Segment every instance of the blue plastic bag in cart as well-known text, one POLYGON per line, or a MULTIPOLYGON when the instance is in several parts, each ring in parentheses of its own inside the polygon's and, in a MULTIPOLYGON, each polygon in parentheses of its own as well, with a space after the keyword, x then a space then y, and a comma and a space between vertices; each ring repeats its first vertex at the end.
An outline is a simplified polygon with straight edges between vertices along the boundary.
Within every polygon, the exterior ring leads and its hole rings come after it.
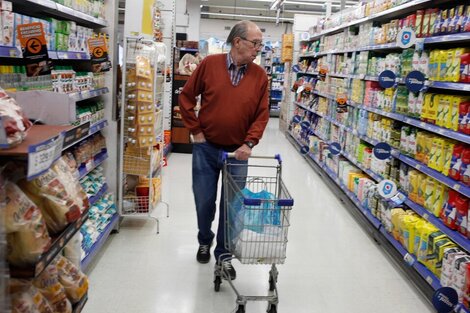
POLYGON ((281 226, 281 214, 279 206, 277 205, 275 201, 261 201, 261 206, 256 206, 244 205, 244 199, 275 200, 275 195, 265 190, 256 193, 246 188, 243 188, 240 193, 236 195, 232 202, 230 212, 230 216, 232 223, 233 232, 230 237, 235 240, 243 229, 247 229, 259 233, 264 233, 264 226, 281 226))

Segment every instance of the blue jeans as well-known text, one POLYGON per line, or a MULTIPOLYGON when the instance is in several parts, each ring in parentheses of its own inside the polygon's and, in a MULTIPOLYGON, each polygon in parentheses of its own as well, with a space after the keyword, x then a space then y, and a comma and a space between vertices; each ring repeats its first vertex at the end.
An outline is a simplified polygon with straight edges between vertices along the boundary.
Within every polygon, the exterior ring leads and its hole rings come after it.
MULTIPOLYGON (((222 173, 223 163, 222 157, 224 151, 214 146, 207 142, 193 144, 192 174, 193 188, 197 214, 198 230, 198 240, 200 245, 210 245, 215 236, 211 229, 212 223, 214 219, 216 211, 216 203, 218 182, 221 171, 222 173)), ((221 193, 221 197, 219 209, 219 224, 217 234, 217 243, 214 254, 217 261, 219 256, 228 252, 225 248, 224 242, 225 224, 224 197, 224 187, 222 184, 221 193)), ((247 166, 228 166, 228 172, 235 176, 247 177, 247 166)), ((235 165, 246 165, 248 161, 240 161, 230 158, 229 163, 235 165)), ((244 187, 244 182, 243 186, 239 185, 240 189, 244 187)))

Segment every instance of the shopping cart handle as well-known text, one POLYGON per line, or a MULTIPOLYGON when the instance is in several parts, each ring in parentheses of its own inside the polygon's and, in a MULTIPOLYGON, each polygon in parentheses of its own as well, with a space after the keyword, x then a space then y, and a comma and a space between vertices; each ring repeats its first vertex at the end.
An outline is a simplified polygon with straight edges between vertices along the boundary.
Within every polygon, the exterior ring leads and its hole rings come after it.
MULTIPOLYGON (((277 154, 273 156, 269 156, 251 155, 250 158, 253 159, 276 159, 280 165, 282 163, 282 159, 280 154, 277 154)), ((230 158, 235 158, 235 153, 233 152, 227 153, 229 152, 223 152, 222 159, 223 162, 230 158)))

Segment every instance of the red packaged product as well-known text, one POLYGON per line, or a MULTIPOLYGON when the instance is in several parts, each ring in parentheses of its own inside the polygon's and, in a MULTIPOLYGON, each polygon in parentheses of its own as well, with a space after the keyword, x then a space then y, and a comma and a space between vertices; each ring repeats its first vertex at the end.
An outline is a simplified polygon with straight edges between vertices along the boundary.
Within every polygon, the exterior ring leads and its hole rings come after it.
POLYGON ((443 209, 442 209, 440 217, 444 224, 451 229, 455 230, 457 229, 456 224, 456 214, 457 216, 456 207, 456 203, 458 196, 459 198, 459 193, 453 190, 449 190, 447 202, 444 205, 443 209))
POLYGON ((425 12, 424 10, 418 10, 416 13, 416 20, 415 29, 416 37, 419 38, 423 37, 423 32, 422 32, 424 16, 425 12))
POLYGON ((465 147, 462 153, 462 163, 460 171, 460 180, 465 184, 469 186, 470 186, 470 149, 469 147, 465 147))
POLYGON ((453 179, 457 181, 461 180, 460 179, 460 171, 462 163, 462 158, 461 160, 462 153, 464 149, 464 145, 458 144, 454 146, 454 147, 449 174, 448 176, 453 179))
POLYGON ((460 82, 466 83, 470 83, 470 53, 466 53, 461 56, 461 61, 460 78, 460 82))
POLYGON ((467 118, 470 102, 461 102, 459 106, 459 120, 458 131, 462 133, 466 133, 467 131, 467 118))
POLYGON ((407 17, 408 23, 408 27, 412 27, 410 28, 415 29, 416 25, 417 14, 413 14, 407 17))
POLYGON ((455 201, 456 217, 456 226, 458 231, 465 236, 467 236, 467 221, 468 211, 469 199, 463 195, 459 195, 456 199, 455 201))

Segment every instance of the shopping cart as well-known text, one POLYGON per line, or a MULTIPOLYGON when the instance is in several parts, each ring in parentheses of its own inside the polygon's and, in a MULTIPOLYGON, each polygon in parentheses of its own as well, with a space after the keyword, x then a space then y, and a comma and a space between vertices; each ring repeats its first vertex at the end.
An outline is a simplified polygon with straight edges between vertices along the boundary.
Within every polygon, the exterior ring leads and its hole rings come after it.
POLYGON ((283 182, 281 177, 282 167, 282 161, 280 155, 272 157, 254 156, 250 158, 277 160, 276 165, 272 166, 260 165, 240 165, 229 163, 234 154, 224 154, 223 174, 225 225, 225 247, 229 253, 220 256, 218 264, 222 264, 221 260, 238 259, 241 264, 268 264, 272 266, 269 275, 269 292, 267 296, 242 296, 235 287, 228 272, 221 265, 216 265, 214 275, 214 290, 218 292, 223 279, 227 281, 236 294, 237 313, 244 313, 248 301, 268 301, 267 313, 277 313, 278 297, 277 285, 278 273, 276 265, 285 263, 290 213, 294 202, 283 182), (243 170, 229 171, 231 166, 247 167, 243 170), (231 172, 244 173, 238 176, 232 175, 231 172))

